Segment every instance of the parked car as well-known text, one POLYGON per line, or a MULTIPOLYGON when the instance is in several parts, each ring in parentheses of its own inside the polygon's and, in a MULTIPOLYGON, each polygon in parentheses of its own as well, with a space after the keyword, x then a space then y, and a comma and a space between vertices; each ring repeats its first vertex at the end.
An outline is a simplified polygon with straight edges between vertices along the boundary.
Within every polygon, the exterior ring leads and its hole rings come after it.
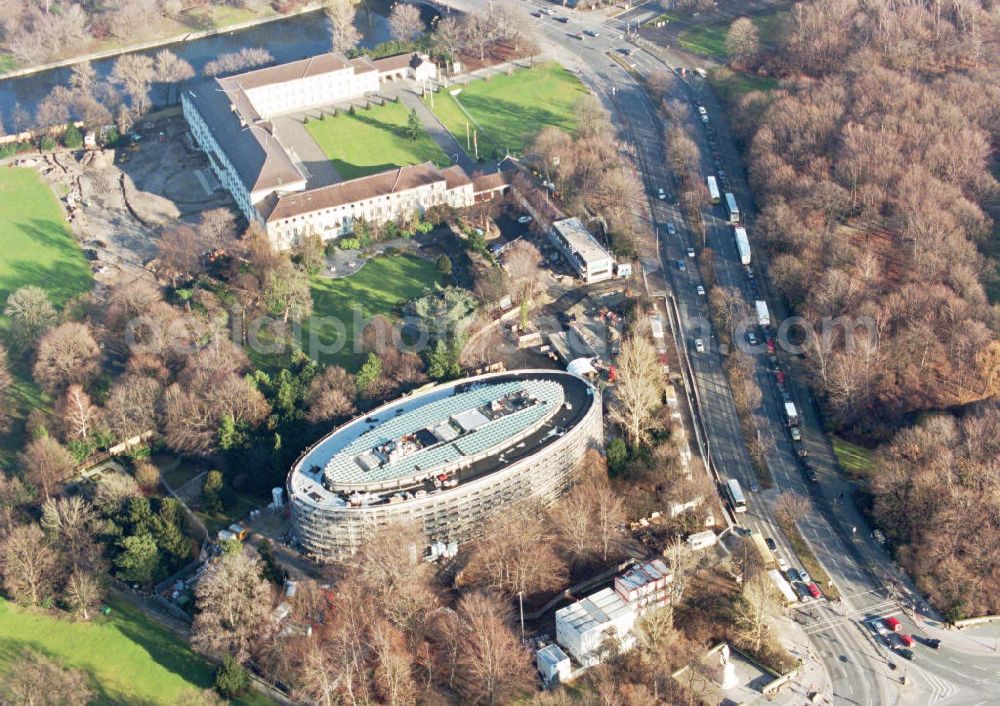
POLYGON ((820 590, 816 584, 811 582, 806 585, 811 596, 816 599, 819 599, 822 595, 820 590))
POLYGON ((695 338, 695 346, 696 352, 700 353, 704 353, 705 350, 703 340, 700 338, 695 338))
POLYGON ((902 624, 897 618, 893 617, 889 617, 884 619, 885 626, 889 631, 894 632, 901 632, 902 628, 902 624))
MULTIPOLYGON (((667 228, 668 234, 672 235, 676 234, 676 228, 673 222, 668 222, 667 224, 667 228)), ((662 189, 661 192, 662 194, 662 189)))
POLYGON ((706 293, 704 287, 701 285, 697 285, 696 288, 696 293, 700 296, 705 296, 706 293))
POLYGON ((696 254, 694 248, 689 247, 688 249, 687 247, 687 256, 690 258, 695 258, 696 254))
POLYGON ((663 188, 658 188, 658 190, 657 195, 660 200, 665 200, 666 196, 665 192, 663 188))
POLYGON ((678 269, 681 271, 686 271, 686 262, 682 259, 678 261, 678 269))
POLYGON ((517 218, 517 222, 520 224, 525 224, 529 223, 533 220, 532 216, 528 215, 523 215, 517 218))
POLYGON ((787 577, 790 581, 794 583, 800 581, 801 577, 799 571, 794 568, 789 568, 786 573, 787 577))
POLYGON ((770 536, 765 539, 766 546, 772 551, 777 551, 777 545, 775 541, 770 536))
POLYGON ((746 338, 747 342, 751 345, 757 345, 758 341, 756 334, 752 331, 747 331, 746 338))
POLYGON ((913 637, 907 634, 900 634, 899 637, 900 641, 904 647, 910 648, 916 643, 913 637))
POLYGON ((805 583, 811 583, 811 578, 807 571, 804 569, 800 571, 800 580, 805 583))
POLYGON ((914 660, 915 655, 911 649, 905 648, 896 648, 895 650, 897 654, 910 661, 914 660))
POLYGON ((787 572, 789 568, 787 562, 784 558, 779 556, 777 558, 777 562, 779 567, 782 571, 787 572))
POLYGON ((585 29, 584 33, 592 37, 598 37, 599 35, 600 34, 596 31, 591 29, 585 29))
POLYGON ((707 115, 707 109, 703 106, 699 105, 697 109, 699 114, 703 116, 707 115))

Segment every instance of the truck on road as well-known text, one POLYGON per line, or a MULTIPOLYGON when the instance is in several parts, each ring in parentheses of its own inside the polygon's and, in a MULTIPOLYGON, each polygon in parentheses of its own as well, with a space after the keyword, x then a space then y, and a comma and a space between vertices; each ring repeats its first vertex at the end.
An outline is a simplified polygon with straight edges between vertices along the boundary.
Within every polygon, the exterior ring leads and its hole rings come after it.
POLYGON ((758 324, 762 327, 770 327, 771 323, 769 312, 766 301, 760 300, 755 300, 755 307, 758 320, 758 324))
POLYGON ((800 419, 794 402, 785 402, 785 406, 786 422, 789 427, 797 427, 800 423, 800 419))
POLYGON ((751 262, 751 251, 746 229, 738 226, 734 228, 735 238, 740 257, 740 260, 743 265, 749 265, 751 262))

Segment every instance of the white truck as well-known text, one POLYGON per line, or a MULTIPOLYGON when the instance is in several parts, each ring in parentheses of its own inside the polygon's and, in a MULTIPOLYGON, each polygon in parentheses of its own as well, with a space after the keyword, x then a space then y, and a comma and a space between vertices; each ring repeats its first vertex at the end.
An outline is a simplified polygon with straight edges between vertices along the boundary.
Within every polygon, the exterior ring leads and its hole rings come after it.
POLYGON ((762 300, 755 300, 755 306, 759 325, 762 327, 769 327, 771 324, 768 307, 766 302, 762 300))
POLYGON ((741 263, 748 266, 751 262, 751 251, 746 229, 742 227, 735 227, 734 229, 736 244, 739 252, 741 263))
POLYGON ((781 574, 777 569, 769 569, 767 573, 787 604, 798 603, 798 597, 790 584, 781 574))
POLYGON ((788 427, 797 427, 800 422, 799 416, 794 402, 785 402, 785 409, 786 419, 788 427))

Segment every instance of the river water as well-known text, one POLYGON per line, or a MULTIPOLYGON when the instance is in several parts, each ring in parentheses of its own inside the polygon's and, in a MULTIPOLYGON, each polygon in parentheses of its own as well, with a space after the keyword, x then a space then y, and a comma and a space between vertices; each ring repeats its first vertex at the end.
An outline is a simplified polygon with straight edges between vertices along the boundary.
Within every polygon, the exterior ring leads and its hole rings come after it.
MULTIPOLYGON (((237 51, 245 47, 259 47, 267 49, 279 64, 328 51, 331 45, 331 30, 323 12, 313 12, 243 30, 157 48, 144 53, 153 54, 163 48, 168 48, 181 58, 190 63, 199 76, 204 65, 221 54, 237 51)), ((13 131, 12 115, 16 103, 33 116, 38 105, 54 86, 67 83, 71 71, 67 66, 18 78, 0 79, 0 116, 8 133, 13 131)), ((356 23, 363 34, 361 46, 370 47, 391 38, 386 16, 372 12, 369 19, 364 11, 359 11, 356 23)), ((99 80, 106 79, 114 62, 114 58, 92 62, 99 80)), ((153 88, 152 96, 154 103, 161 101, 164 93, 153 88)))

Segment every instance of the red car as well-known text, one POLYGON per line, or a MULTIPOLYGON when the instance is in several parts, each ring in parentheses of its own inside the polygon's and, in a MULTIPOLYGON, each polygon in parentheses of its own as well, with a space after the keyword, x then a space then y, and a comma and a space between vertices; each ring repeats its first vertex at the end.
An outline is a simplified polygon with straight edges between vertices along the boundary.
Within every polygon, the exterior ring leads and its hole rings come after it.
POLYGON ((913 637, 907 634, 900 634, 899 638, 902 644, 906 647, 911 647, 914 645, 915 641, 913 637))
POLYGON ((775 344, 773 338, 769 336, 766 341, 767 346, 769 354, 775 354, 775 344))
POLYGON ((887 628, 892 632, 901 632, 902 626, 899 620, 894 617, 889 617, 884 619, 884 622, 887 628))
POLYGON ((783 385, 785 382, 785 376, 784 372, 779 370, 775 372, 776 378, 778 383, 783 385))
POLYGON ((815 599, 821 598, 821 592, 817 585, 814 582, 807 584, 807 588, 811 596, 815 599))

